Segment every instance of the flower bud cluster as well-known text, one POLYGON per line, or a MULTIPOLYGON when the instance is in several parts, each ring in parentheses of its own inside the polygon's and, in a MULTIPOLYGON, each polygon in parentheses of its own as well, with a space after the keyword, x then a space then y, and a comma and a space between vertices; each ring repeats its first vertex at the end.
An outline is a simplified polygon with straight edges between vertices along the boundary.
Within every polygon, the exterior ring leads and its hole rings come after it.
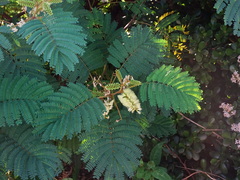
MULTIPOLYGON (((236 84, 240 85, 240 76, 238 72, 238 71, 235 70, 232 75, 231 80, 233 83, 238 83, 236 84)), ((240 67, 240 54, 237 58, 238 60, 237 61, 239 64, 240 67)))
POLYGON ((232 105, 228 103, 220 103, 222 104, 218 107, 223 109, 223 116, 229 118, 232 116, 236 114, 236 110, 233 110, 234 107, 232 105))
POLYGON ((236 132, 240 132, 240 123, 236 124, 237 123, 233 123, 231 126, 231 130, 235 131, 236 132))
POLYGON ((240 85, 240 76, 238 72, 238 71, 235 70, 232 75, 231 80, 233 83, 238 83, 236 84, 240 85))
MULTIPOLYGON (((231 125, 231 130, 236 132, 240 132, 240 123, 236 123, 238 124, 234 123, 232 124, 231 125)), ((240 149, 240 140, 239 139, 235 139, 235 144, 236 144, 238 149, 240 149)))
POLYGON ((104 105, 106 109, 106 110, 103 114, 103 116, 107 119, 109 119, 109 116, 108 115, 110 111, 113 107, 114 100, 109 98, 108 96, 107 100, 104 100, 104 105))

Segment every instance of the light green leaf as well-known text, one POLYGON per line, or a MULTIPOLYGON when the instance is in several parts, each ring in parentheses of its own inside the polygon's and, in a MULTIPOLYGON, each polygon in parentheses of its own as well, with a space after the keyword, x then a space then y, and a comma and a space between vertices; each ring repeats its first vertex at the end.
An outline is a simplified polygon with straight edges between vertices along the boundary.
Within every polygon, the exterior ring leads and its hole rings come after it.
POLYGON ((172 179, 168 174, 166 169, 162 167, 158 167, 151 173, 153 177, 159 180, 172 180, 172 179))
POLYGON ((151 106, 158 106, 159 108, 163 107, 167 110, 172 108, 175 112, 192 113, 201 109, 199 103, 202 99, 202 92, 199 87, 200 85, 195 81, 194 77, 189 76, 188 72, 181 72, 181 69, 179 67, 175 68, 172 66, 168 66, 164 65, 152 72, 147 78, 147 82, 143 83, 140 89, 140 93, 142 101, 146 101, 149 100, 151 106))

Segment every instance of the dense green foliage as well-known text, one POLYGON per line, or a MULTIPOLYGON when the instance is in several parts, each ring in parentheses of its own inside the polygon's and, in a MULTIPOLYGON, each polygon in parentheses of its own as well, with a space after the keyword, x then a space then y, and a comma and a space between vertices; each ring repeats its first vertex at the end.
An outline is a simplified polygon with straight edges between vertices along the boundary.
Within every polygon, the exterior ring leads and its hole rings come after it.
MULTIPOLYGON (((161 35, 157 35, 151 28, 140 25, 130 27, 126 29, 117 27, 117 23, 111 20, 111 16, 96 8, 88 10, 83 7, 82 1, 69 2, 32 0, 25 1, 19 1, 20 5, 28 7, 25 18, 15 24, 2 23, 0 34, 1 50, 1 65, 2 69, 0 78, 1 136, 1 158, 0 162, 4 171, 10 176, 17 177, 24 180, 29 179, 51 179, 59 174, 63 167, 61 161, 69 163, 70 159, 79 153, 82 160, 89 171, 93 170, 96 178, 104 177, 104 179, 114 178, 119 180, 128 177, 133 177, 142 155, 140 148, 144 136, 153 133, 163 137, 175 133, 172 118, 161 119, 159 126, 164 125, 165 129, 159 133, 157 130, 150 132, 152 126, 159 118, 160 110, 192 113, 201 109, 199 103, 202 93, 195 79, 179 68, 162 64, 167 61, 166 41, 161 35), (140 101, 135 93, 140 93, 141 99, 140 101)), ((127 9, 139 16, 147 12, 143 9, 137 12, 138 7, 145 2, 141 0, 140 4, 119 4, 123 9, 127 9)), ((165 168, 159 168, 153 175, 161 177, 163 171, 168 178, 165 168)))
MULTIPOLYGON (((138 124, 135 121, 129 122, 123 119, 118 123, 111 122, 105 120, 101 122, 98 126, 92 129, 89 133, 86 133, 80 138, 85 141, 83 143, 79 150, 85 152, 83 158, 84 162, 87 162, 86 167, 89 171, 94 169, 94 177, 99 178, 104 174, 104 179, 108 179, 114 177, 117 179, 124 179, 124 175, 123 172, 125 172, 127 176, 131 177, 134 175, 134 171, 135 167, 139 164, 139 159, 141 156, 141 150, 136 146, 142 144, 141 138, 139 136, 141 130, 138 124)), ((112 116, 110 120, 115 120, 116 116, 112 116)))
POLYGON ((90 176, 99 179, 141 179, 148 180, 189 179, 193 177, 200 180, 212 178, 238 180, 240 161, 236 158, 239 154, 238 143, 239 133, 232 130, 231 126, 239 121, 240 114, 239 107, 238 76, 240 53, 239 31, 238 1, 213 0, 206 2, 195 0, 154 1, 150 0, 128 1, 38 0, 0 1, 1 26, 0 32, 0 179, 56 179, 85 179, 86 173, 81 178, 81 172, 86 170, 90 172, 90 176), (219 106, 224 102, 233 104, 234 109, 228 110, 232 114, 229 118, 219 106), (69 166, 71 170, 68 175, 64 172, 69 166), (235 73, 235 81, 232 74, 235 73))
MULTIPOLYGON (((63 153, 55 147, 55 146, 51 144, 41 143, 41 137, 32 134, 32 127, 28 125, 20 125, 18 126, 10 127, 1 129, 1 134, 0 138, 1 150, 0 156, 1 158, 1 162, 5 162, 3 163, 4 168, 13 172, 15 176, 19 176, 23 179, 34 178, 37 176, 41 179, 49 179, 49 177, 53 177, 57 175, 61 172, 62 166, 62 162, 60 161, 61 157, 60 153, 63 153)), ((67 158, 62 159, 67 162, 71 161, 67 158)))

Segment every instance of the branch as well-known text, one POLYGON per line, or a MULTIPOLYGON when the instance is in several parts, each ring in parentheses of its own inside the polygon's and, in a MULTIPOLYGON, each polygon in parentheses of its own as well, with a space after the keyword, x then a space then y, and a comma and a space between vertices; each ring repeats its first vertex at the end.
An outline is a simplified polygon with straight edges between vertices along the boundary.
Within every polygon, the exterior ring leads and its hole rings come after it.
POLYGON ((190 168, 187 168, 186 164, 182 161, 180 157, 174 152, 173 152, 167 144, 163 145, 166 147, 172 156, 177 158, 179 160, 183 167, 180 168, 184 168, 185 171, 190 175, 191 175, 190 171, 188 169, 190 168))
POLYGON ((227 180, 226 179, 222 177, 212 173, 199 170, 195 169, 187 168, 189 170, 194 171, 196 172, 194 172, 188 176, 181 180, 186 180, 193 176, 193 175, 201 173, 206 175, 207 176, 212 180, 218 180, 212 177, 213 176, 223 180, 227 180))
POLYGON ((137 15, 133 15, 135 16, 125 25, 123 29, 125 30, 129 27, 130 27, 133 22, 134 24, 135 19, 137 15))
MULTIPOLYGON (((213 131, 216 131, 216 129, 208 129, 201 125, 192 120, 181 113, 179 112, 180 115, 187 120, 196 125, 199 127, 200 127, 204 130, 202 131, 210 131, 219 138, 223 139, 223 137, 215 132, 213 131)), ((218 130, 218 131, 222 131, 220 130, 218 130)))

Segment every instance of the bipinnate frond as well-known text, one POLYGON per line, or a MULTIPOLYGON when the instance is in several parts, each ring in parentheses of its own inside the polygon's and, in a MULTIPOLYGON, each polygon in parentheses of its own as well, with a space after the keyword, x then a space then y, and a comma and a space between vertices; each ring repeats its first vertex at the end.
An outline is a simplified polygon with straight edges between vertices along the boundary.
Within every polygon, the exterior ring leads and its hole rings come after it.
POLYGON ((113 41, 113 45, 108 48, 110 55, 107 60, 113 65, 120 70, 123 76, 130 74, 136 79, 142 75, 146 75, 153 71, 155 65, 159 64, 161 61, 161 57, 163 57, 163 52, 166 41, 162 39, 155 39, 150 29, 146 27, 142 28, 140 25, 131 29, 130 35, 122 34, 122 39, 121 41, 117 39, 113 41))
POLYGON ((39 82, 35 77, 35 79, 31 79, 26 76, 20 77, 17 76, 13 78, 6 78, 0 79, 0 127, 6 126, 10 126, 20 124, 24 121, 27 123, 32 123, 36 118, 36 113, 40 110, 41 106, 41 102, 46 99, 46 97, 53 93, 52 87, 47 83, 43 81, 39 82))
POLYGON ((4 34, 6 33, 10 33, 11 31, 9 27, 4 26, 0 26, 0 62, 4 60, 4 50, 10 50, 12 46, 9 40, 4 34))
MULTIPOLYGON (((91 131, 84 134, 81 138, 83 141, 80 147, 80 151, 83 152, 83 160, 86 164, 86 167, 89 171, 94 169, 94 177, 97 178, 101 177, 103 175, 105 179, 111 179, 124 180, 124 173, 131 178, 134 174, 134 168, 138 166, 141 155, 141 150, 136 146, 142 144, 141 138, 139 137, 141 130, 136 122, 132 121, 122 120, 119 122, 115 122, 109 123, 106 119, 99 124, 99 125, 94 127, 91 131)), ((115 117, 110 115, 110 116, 113 121, 115 117)))
POLYGON ((240 36, 240 2, 239 0, 217 0, 214 6, 214 7, 217 11, 217 13, 220 13, 225 7, 224 18, 224 24, 229 26, 233 25, 234 32, 232 33, 235 35, 240 36))
POLYGON ((147 7, 145 3, 147 1, 145 0, 139 0, 133 3, 130 1, 121 1, 120 4, 121 8, 125 11, 126 10, 130 11, 135 15, 141 16, 142 15, 151 14, 152 12, 152 10, 148 7, 147 7))
POLYGON ((0 180, 8 180, 8 178, 6 174, 6 170, 7 171, 4 167, 5 166, 0 164, 0 180))
POLYGON ((67 87, 61 87, 59 91, 48 97, 48 102, 42 103, 42 110, 36 123, 36 131, 42 134, 42 139, 45 141, 50 140, 61 139, 65 136, 71 138, 75 133, 79 133, 83 130, 90 131, 91 127, 97 124, 102 120, 105 107, 102 102, 102 101, 97 98, 93 98, 91 92, 85 86, 81 84, 77 84, 69 83, 67 87))
POLYGON ((172 135, 176 133, 176 128, 175 128, 173 120, 170 118, 158 115, 153 122, 150 123, 150 128, 149 126, 148 131, 151 135, 156 136, 160 138, 165 137, 172 135))
POLYGON ((50 144, 42 143, 40 137, 36 136, 37 135, 32 134, 32 127, 25 125, 16 126, 7 128, 0 128, 0 164, 4 164, 6 166, 5 169, 8 170, 13 171, 14 176, 20 176, 22 180, 34 179, 37 177, 42 180, 48 180, 52 179, 61 172, 62 168, 62 163, 59 158, 58 150, 55 146, 50 144))
POLYGON ((192 113, 201 109, 198 102, 202 100, 202 92, 199 88, 199 84, 195 81, 194 77, 189 76, 188 72, 181 72, 181 68, 177 67, 177 69, 170 65, 168 66, 164 65, 152 72, 147 78, 147 82, 142 84, 140 89, 140 93, 142 101, 146 101, 149 100, 151 106, 163 107, 167 110, 172 108, 175 112, 192 113))
POLYGON ((35 19, 28 22, 21 27, 18 33, 21 37, 26 39, 28 44, 32 44, 32 48, 38 56, 43 55, 44 62, 49 62, 51 67, 55 68, 56 74, 61 74, 65 66, 68 70, 73 71, 74 69, 74 65, 79 62, 77 54, 82 55, 84 51, 85 41, 86 35, 82 31, 82 27, 76 24, 77 22, 77 18, 74 18, 70 12, 65 12, 61 9, 55 9, 52 16, 45 16, 41 19, 35 19))
POLYGON ((30 46, 28 45, 22 40, 17 39, 19 46, 16 45, 12 47, 11 51, 6 55, 5 56, 5 60, 1 62, 0 63, 1 70, 0 73, 0 78, 6 77, 10 77, 21 76, 27 75, 28 77, 35 78, 42 81, 46 81, 46 72, 47 72, 43 65, 43 59, 35 54, 34 51, 32 51, 30 46))
POLYGON ((217 0, 214 6, 214 7, 217 11, 217 13, 220 13, 227 5, 229 1, 227 0, 228 1, 224 0, 217 0))
POLYGON ((117 38, 120 37, 122 29, 117 29, 117 23, 111 19, 111 14, 105 13, 102 12, 102 11, 95 8, 93 8, 92 11, 86 11, 86 10, 79 16, 81 16, 81 20, 80 23, 84 28, 88 34, 89 38, 90 36, 91 41, 100 40, 104 40, 105 44, 110 43, 117 38))
MULTIPOLYGON (((104 13, 100 10, 93 8, 92 11, 82 10, 81 9, 81 14, 79 14, 80 19, 79 22, 82 27, 83 27, 84 31, 88 36, 88 40, 91 42, 90 46, 93 47, 98 50, 101 54, 95 61, 95 58, 91 61, 95 62, 91 64, 100 64, 96 62, 101 59, 99 57, 103 58, 100 62, 104 62, 106 65, 106 60, 109 55, 108 51, 106 51, 106 50, 115 39, 119 39, 121 36, 121 32, 123 32, 123 28, 117 28, 118 24, 114 21, 111 18, 111 14, 105 13, 104 13)), ((97 53, 96 55, 95 57, 97 57, 97 53)), ((95 53, 90 53, 93 54, 95 53)))
POLYGON ((98 45, 94 43, 92 43, 87 46, 83 55, 81 56, 79 56, 79 64, 78 62, 75 66, 75 70, 73 72, 69 71, 63 71, 62 74, 62 78, 68 81, 69 82, 73 82, 84 83, 87 79, 92 71, 104 66, 106 60, 104 58, 102 51, 100 50, 98 45))
POLYGON ((236 36, 240 36, 240 1, 236 0, 231 0, 227 7, 226 6, 226 10, 224 16, 224 23, 230 26, 233 24, 233 28, 234 30, 233 34, 238 35, 236 36))

